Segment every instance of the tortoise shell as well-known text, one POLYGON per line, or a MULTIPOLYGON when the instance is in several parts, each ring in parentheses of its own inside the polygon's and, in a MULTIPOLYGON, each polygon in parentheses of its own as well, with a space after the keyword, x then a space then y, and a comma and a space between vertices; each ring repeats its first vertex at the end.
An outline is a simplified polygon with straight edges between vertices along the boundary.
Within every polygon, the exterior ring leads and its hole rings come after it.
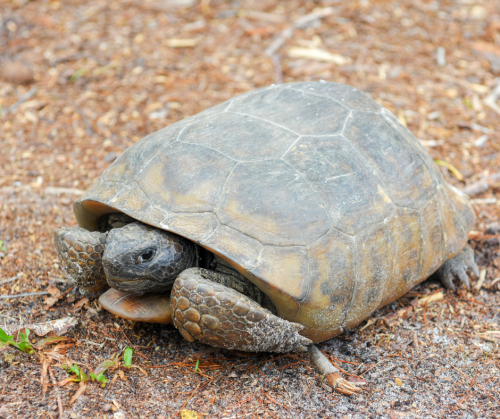
POLYGON ((102 175, 98 181, 73 207, 79 226, 92 230, 97 228, 97 218, 106 213, 119 211, 145 223, 183 236, 221 256, 271 298, 282 318, 305 325, 303 334, 315 342, 322 341, 358 324, 376 309, 393 301, 437 270, 442 263, 464 248, 474 216, 465 195, 446 183, 432 159, 416 138, 387 110, 369 97, 351 86, 328 82, 300 82, 273 86, 248 92, 147 136, 125 151, 102 175))

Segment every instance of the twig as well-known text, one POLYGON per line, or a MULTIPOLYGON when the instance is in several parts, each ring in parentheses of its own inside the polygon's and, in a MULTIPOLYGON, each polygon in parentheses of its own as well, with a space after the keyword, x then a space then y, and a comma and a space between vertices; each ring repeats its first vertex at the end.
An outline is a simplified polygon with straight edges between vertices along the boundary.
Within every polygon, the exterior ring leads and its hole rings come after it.
POLYGON ((475 291, 479 291, 483 285, 484 282, 486 277, 486 269, 482 269, 480 272, 479 280, 478 281, 474 287, 475 291))
POLYGON ((31 89, 16 102, 12 105, 4 112, 2 116, 6 115, 17 110, 18 107, 23 103, 28 100, 36 94, 38 90, 38 87, 34 87, 31 89))
POLYGON ((18 279, 22 276, 21 274, 17 274, 16 276, 3 280, 0 281, 0 285, 1 285, 12 282, 18 279))
POLYGON ((459 404, 460 404, 468 398, 472 393, 472 386, 475 382, 475 381, 477 374, 477 370, 472 381, 472 382, 469 387, 470 387, 470 389, 464 397, 457 402, 456 406, 449 412, 450 414, 455 410, 457 409, 459 404))
POLYGON ((426 332, 427 335, 428 333, 427 320, 426 316, 427 306, 427 300, 424 305, 424 310, 423 314, 424 324, 426 332))
POLYGON ((335 361, 342 362, 342 363, 346 363, 354 365, 363 366, 368 367, 376 365, 374 364, 364 364, 347 361, 335 358, 330 355, 329 354, 329 358, 335 361))
MULTIPOLYGON (((494 397, 486 390, 485 391, 484 387, 472 380, 472 384, 474 384, 484 391, 487 395, 491 397, 496 403, 500 405, 500 402, 494 397)), ((471 378, 454 366, 452 364, 448 363, 449 365, 462 375, 468 379, 471 380, 471 378)))
MULTIPOLYGON (((59 410, 59 416, 60 418, 64 418, 64 413, 62 404, 59 392, 59 389, 55 389, 57 397, 57 401, 59 410)), ((51 378, 51 380, 54 386, 58 385, 57 384, 57 381, 51 368, 49 364, 48 368, 49 374, 51 378)))
POLYGON ((352 374, 346 371, 339 367, 336 363, 332 361, 333 358, 327 353, 325 351, 321 351, 324 355, 328 357, 331 363, 340 371, 347 375, 356 377, 361 378, 363 378, 353 374, 352 374))
POLYGON ((281 58, 279 54, 276 54, 272 55, 271 59, 273 63, 275 71, 275 84, 282 84, 283 82, 283 70, 280 57, 281 58))
POLYGON ((78 105, 75 101, 72 101, 72 104, 76 111, 78 112, 84 123, 86 128, 85 130, 85 134, 93 137, 97 136, 96 132, 93 129, 88 118, 84 113, 83 111, 78 105))
POLYGON ((238 407, 244 404, 254 397, 254 395, 251 395, 242 401, 238 403, 227 408, 225 409, 229 410, 234 409, 236 407, 238 407))
POLYGON ((123 330, 120 330, 125 337, 136 353, 146 359, 151 362, 151 359, 138 350, 136 346, 134 346, 126 334, 123 330))
POLYGON ((264 395, 267 399, 283 408, 287 410, 289 409, 285 406, 281 404, 274 399, 266 393, 264 395))
POLYGON ((317 19, 320 19, 329 16, 333 14, 335 10, 331 7, 327 7, 315 11, 299 18, 290 26, 285 29, 277 35, 270 45, 265 51, 265 55, 272 58, 278 51, 287 39, 291 38, 295 29, 299 28, 317 19))
POLYGON ((2 295, 1 294, 0 299, 13 299, 27 297, 34 296, 49 295, 49 293, 47 292, 40 292, 36 293, 28 293, 13 295, 2 295))
POLYGON ((178 412, 171 417, 170 419, 172 419, 178 415, 184 408, 186 405, 191 399, 194 395, 195 392, 200 388, 201 384, 200 382, 194 391, 193 389, 193 391, 188 398, 184 403, 178 412))
POLYGON ((500 82, 498 82, 496 86, 490 94, 484 99, 484 103, 497 113, 500 114, 500 106, 498 106, 496 102, 500 96, 500 82))
POLYGON ((418 339, 416 331, 413 331, 413 344, 415 348, 415 349, 419 349, 418 339))
POLYGON ((382 363, 387 360, 387 358, 396 357, 400 357, 402 356, 395 354, 391 354, 393 355, 390 355, 386 358, 384 359, 383 359, 376 364, 371 367, 367 370, 362 372, 361 374, 364 375, 368 372, 375 368, 382 363))

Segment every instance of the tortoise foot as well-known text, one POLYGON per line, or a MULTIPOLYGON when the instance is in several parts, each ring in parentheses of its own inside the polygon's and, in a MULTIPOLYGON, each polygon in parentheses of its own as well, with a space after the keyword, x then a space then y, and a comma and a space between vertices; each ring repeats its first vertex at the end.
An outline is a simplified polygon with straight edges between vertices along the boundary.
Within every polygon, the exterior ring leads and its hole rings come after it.
POLYGON ((464 249, 454 257, 443 263, 437 272, 439 279, 446 288, 451 290, 455 290, 454 279, 458 279, 462 283, 468 288, 470 288, 469 276, 467 274, 468 269, 472 270, 475 276, 479 278, 479 270, 474 258, 474 251, 470 246, 466 245, 464 249))
POLYGON ((327 380, 328 384, 335 390, 341 393, 349 396, 361 391, 360 388, 344 379, 340 374, 340 371, 334 366, 331 363, 315 345, 308 345, 308 351, 311 361, 319 371, 327 380))
POLYGON ((135 295, 129 292, 124 292, 113 289, 110 289, 99 297, 99 305, 106 310, 117 316, 128 320, 153 323, 168 324, 172 323, 170 299, 169 294, 149 293, 150 294, 135 295))
POLYGON ((91 232, 79 227, 63 228, 65 227, 54 230, 54 240, 60 262, 62 267, 71 279, 75 282, 79 289, 81 294, 86 296, 100 292, 108 288, 106 278, 102 264, 102 258, 106 241, 106 234, 98 232, 91 232))
POLYGON ((298 333, 304 326, 289 322, 276 316, 248 297, 230 288, 214 282, 209 279, 215 273, 201 268, 192 268, 182 272, 175 281, 171 296, 172 311, 174 324, 185 339, 191 342, 195 340, 214 346, 248 352, 275 352, 304 351, 311 341, 298 333))

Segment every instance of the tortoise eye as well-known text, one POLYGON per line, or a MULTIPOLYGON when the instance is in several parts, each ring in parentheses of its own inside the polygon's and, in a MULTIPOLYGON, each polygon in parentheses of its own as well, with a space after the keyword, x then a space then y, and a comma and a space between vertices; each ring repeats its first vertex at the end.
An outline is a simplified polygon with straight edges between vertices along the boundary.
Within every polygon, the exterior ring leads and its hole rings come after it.
POLYGON ((138 264, 144 263, 150 261, 153 257, 155 252, 151 249, 144 251, 137 259, 136 262, 138 264))

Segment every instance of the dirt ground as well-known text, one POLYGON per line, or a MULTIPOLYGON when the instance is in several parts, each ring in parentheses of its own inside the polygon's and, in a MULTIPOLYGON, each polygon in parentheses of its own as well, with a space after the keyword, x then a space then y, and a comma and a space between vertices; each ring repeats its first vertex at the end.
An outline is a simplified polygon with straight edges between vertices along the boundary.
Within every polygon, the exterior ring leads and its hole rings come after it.
MULTIPOLYGON (((60 417, 71 418, 271 417, 402 418, 438 417, 477 418, 500 417, 500 282, 493 283, 500 275, 500 228, 495 228, 500 209, 500 137, 500 109, 497 99, 500 87, 500 6, 497 0, 314 1, 71 0, 0 0, 0 241, 0 322, 3 328, 74 316, 80 323, 65 335, 72 340, 49 345, 30 355, 8 346, 0 352, 0 418, 60 417), (329 389, 303 354, 262 354, 249 358, 183 340, 174 327, 133 323, 111 316, 77 294, 58 263, 51 236, 55 227, 75 225, 71 205, 119 154, 147 134, 246 91, 273 83, 320 79, 348 83, 364 91, 390 110, 422 141, 450 183, 471 193, 477 221, 469 237, 484 279, 474 289, 445 292, 443 299, 422 306, 417 299, 440 291, 441 285, 431 278, 356 328, 318 346, 361 386, 364 391, 350 398, 329 389), (74 361, 88 374, 114 355, 119 357, 127 346, 136 349, 131 370, 115 364, 105 374, 109 380, 104 389, 94 382, 83 384, 62 381, 70 376, 60 365, 74 361), (53 295, 25 296, 19 294, 48 292, 53 295)), ((32 334, 33 343, 43 339, 32 334)))

